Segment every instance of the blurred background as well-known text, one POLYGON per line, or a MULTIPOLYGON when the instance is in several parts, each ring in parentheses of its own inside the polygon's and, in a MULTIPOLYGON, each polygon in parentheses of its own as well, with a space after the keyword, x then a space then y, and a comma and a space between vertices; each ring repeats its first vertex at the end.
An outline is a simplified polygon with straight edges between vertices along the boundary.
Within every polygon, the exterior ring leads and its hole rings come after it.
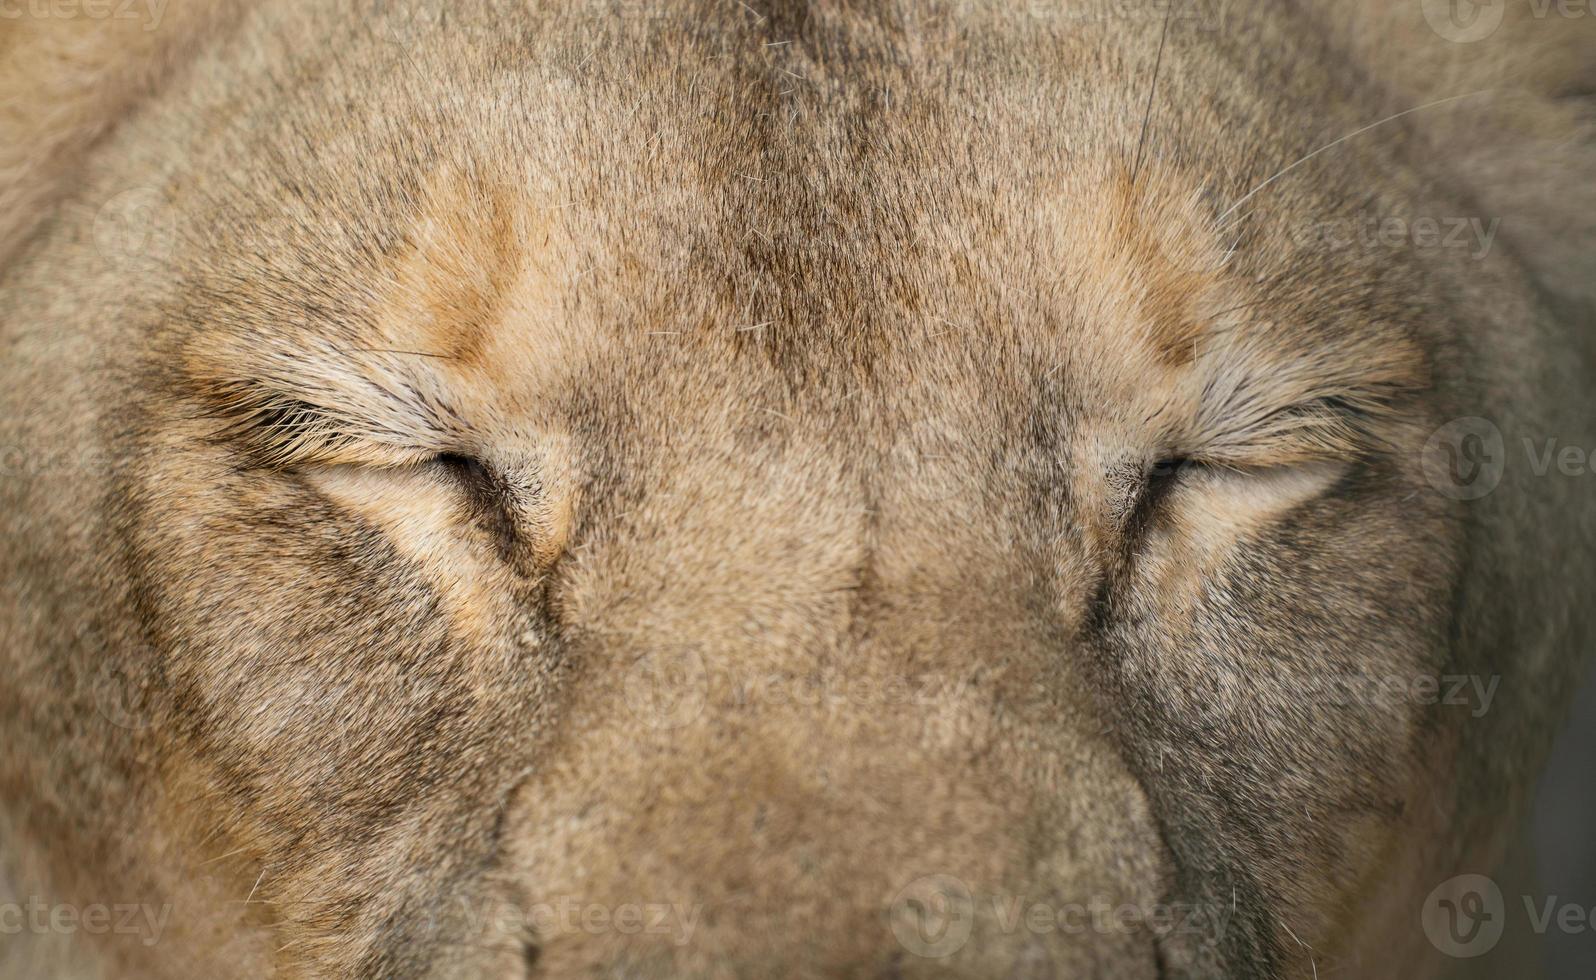
MULTIPOLYGON (((1542 938, 1545 975, 1550 980, 1589 980, 1596 977, 1596 875, 1596 674, 1582 684, 1567 726, 1554 747, 1550 763, 1538 789, 1531 824, 1534 872, 1533 897, 1540 906, 1554 897, 1557 908, 1569 903, 1583 909, 1582 921, 1589 927, 1581 931, 1565 931, 1552 924, 1542 938)), ((1508 896, 1510 924, 1527 919, 1521 896, 1508 896)))

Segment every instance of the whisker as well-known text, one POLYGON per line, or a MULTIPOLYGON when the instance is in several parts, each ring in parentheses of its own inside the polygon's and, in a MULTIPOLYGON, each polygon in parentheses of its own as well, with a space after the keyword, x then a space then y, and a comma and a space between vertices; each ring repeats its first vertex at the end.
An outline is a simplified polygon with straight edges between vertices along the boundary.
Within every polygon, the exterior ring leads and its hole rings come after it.
POLYGON ((458 360, 457 356, 445 354, 399 349, 369 348, 352 348, 355 352, 368 353, 395 354, 449 360, 458 360))
POLYGON ((1355 137, 1385 124, 1414 113, 1448 103, 1488 93, 1492 90, 1482 90, 1475 92, 1444 98, 1399 112, 1359 129, 1317 149, 1284 168, 1251 190, 1218 217, 1220 223, 1242 205, 1282 177, 1325 152, 1355 137))
POLYGON ((1144 113, 1144 120, 1132 173, 1132 186, 1136 183, 1142 161, 1154 100, 1161 71, 1161 66, 1168 34, 1169 27, 1174 7, 1172 2, 1167 7, 1155 64, 1155 68, 1149 92, 1146 109, 1144 113))

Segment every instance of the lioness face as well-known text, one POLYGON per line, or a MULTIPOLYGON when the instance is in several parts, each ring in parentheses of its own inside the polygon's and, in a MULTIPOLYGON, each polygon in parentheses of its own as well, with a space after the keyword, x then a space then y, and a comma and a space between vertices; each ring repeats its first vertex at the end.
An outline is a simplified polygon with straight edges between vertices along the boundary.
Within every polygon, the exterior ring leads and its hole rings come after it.
MULTIPOLYGON (((87 497, 59 474, 8 486, 10 508, 83 529, 37 596, 9 584, 14 609, 91 604, 87 627, 18 655, 22 677, 47 678, 45 650, 63 650, 64 679, 27 681, 86 719, 71 751, 109 762, 81 797, 18 806, 12 819, 66 895, 115 887, 173 903, 164 943, 116 945, 108 960, 137 975, 684 977, 1264 977, 1344 965, 1363 975, 1433 966, 1416 919, 1423 894, 1470 861, 1496 860, 1499 815, 1442 839, 1481 798, 1453 770, 1497 687, 1458 643, 1471 511, 1425 478, 1438 425, 1474 411, 1472 323, 1538 315, 1520 274, 1496 272, 1489 316, 1456 299, 1474 270, 1412 256, 1324 250, 1297 231, 1372 197, 1389 213, 1422 213, 1439 199, 1399 140, 1369 140, 1258 191, 1301 152, 1379 116, 1373 97, 1345 90, 1306 13, 1250 10, 1232 32, 1043 15, 1022 5, 471 4, 438 21, 271 6, 245 13, 98 152, 82 200, 143 188, 169 235, 154 260, 107 270, 90 211, 63 211, 0 299, 43 416, 98 419, 75 436, 109 461, 87 497), (40 353, 59 331, 94 332, 93 354, 63 365, 40 353), (1460 672, 1479 682, 1462 708, 1423 685, 1460 672), (1293 52, 1290 69, 1255 56, 1256 37, 1293 52)), ((7 787, 48 785, 61 762, 40 756, 8 762, 7 787)), ((22 731, 45 731, 44 710, 6 690, 22 731)), ((1540 355, 1497 353, 1502 370, 1531 376, 1540 355)))

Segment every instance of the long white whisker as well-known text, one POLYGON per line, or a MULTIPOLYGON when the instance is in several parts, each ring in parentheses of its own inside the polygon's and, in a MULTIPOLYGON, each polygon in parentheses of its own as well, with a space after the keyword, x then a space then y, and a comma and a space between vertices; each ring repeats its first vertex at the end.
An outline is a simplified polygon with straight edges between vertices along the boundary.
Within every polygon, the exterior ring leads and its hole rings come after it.
POLYGON ((1445 98, 1399 112, 1346 135, 1312 152, 1286 167, 1250 191, 1219 216, 1218 221, 1223 222, 1226 217, 1259 193, 1287 174, 1325 152, 1353 138, 1392 121, 1420 111, 1451 102, 1487 93, 1492 90, 1483 90, 1445 98))

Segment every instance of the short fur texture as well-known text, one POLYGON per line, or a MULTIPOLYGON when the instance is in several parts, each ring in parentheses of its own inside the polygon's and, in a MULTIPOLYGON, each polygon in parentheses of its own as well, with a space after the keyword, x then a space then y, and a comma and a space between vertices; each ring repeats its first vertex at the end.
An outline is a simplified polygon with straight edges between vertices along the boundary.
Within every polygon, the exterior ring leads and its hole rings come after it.
POLYGON ((1511 462, 1494 494, 1455 501, 1424 478, 1431 433, 1458 416, 1491 419, 1513 455, 1524 438, 1595 448, 1591 284, 1596 281, 1591 25, 1537 22, 1519 3, 1497 36, 1470 46, 1428 32, 1419 3, 1201 3, 1165 18, 1116 2, 780 0, 188 4, 155 31, 38 20, 0 23, 0 371, 0 865, 16 896, 171 907, 162 937, 26 935, 0 949, 0 975, 23 977, 1111 977, 1438 976, 1450 965, 1418 927, 1423 898, 1449 876, 1499 866, 1590 638, 1591 486, 1511 462), (1361 215, 1502 218, 1495 252, 1328 246, 1304 230, 1361 215), (1007 902, 1197 909, 1203 929, 1108 928, 1075 935, 1004 925, 1007 902), (940 957, 902 941, 903 896, 929 877, 958 880, 977 900, 969 941, 940 957), (1327 693, 1327 679, 1497 679, 1490 710, 1327 693), (476 911, 564 904, 691 916, 683 938, 561 919, 486 929, 476 911), (1347 138, 1396 112, 1480 90, 1347 138))

